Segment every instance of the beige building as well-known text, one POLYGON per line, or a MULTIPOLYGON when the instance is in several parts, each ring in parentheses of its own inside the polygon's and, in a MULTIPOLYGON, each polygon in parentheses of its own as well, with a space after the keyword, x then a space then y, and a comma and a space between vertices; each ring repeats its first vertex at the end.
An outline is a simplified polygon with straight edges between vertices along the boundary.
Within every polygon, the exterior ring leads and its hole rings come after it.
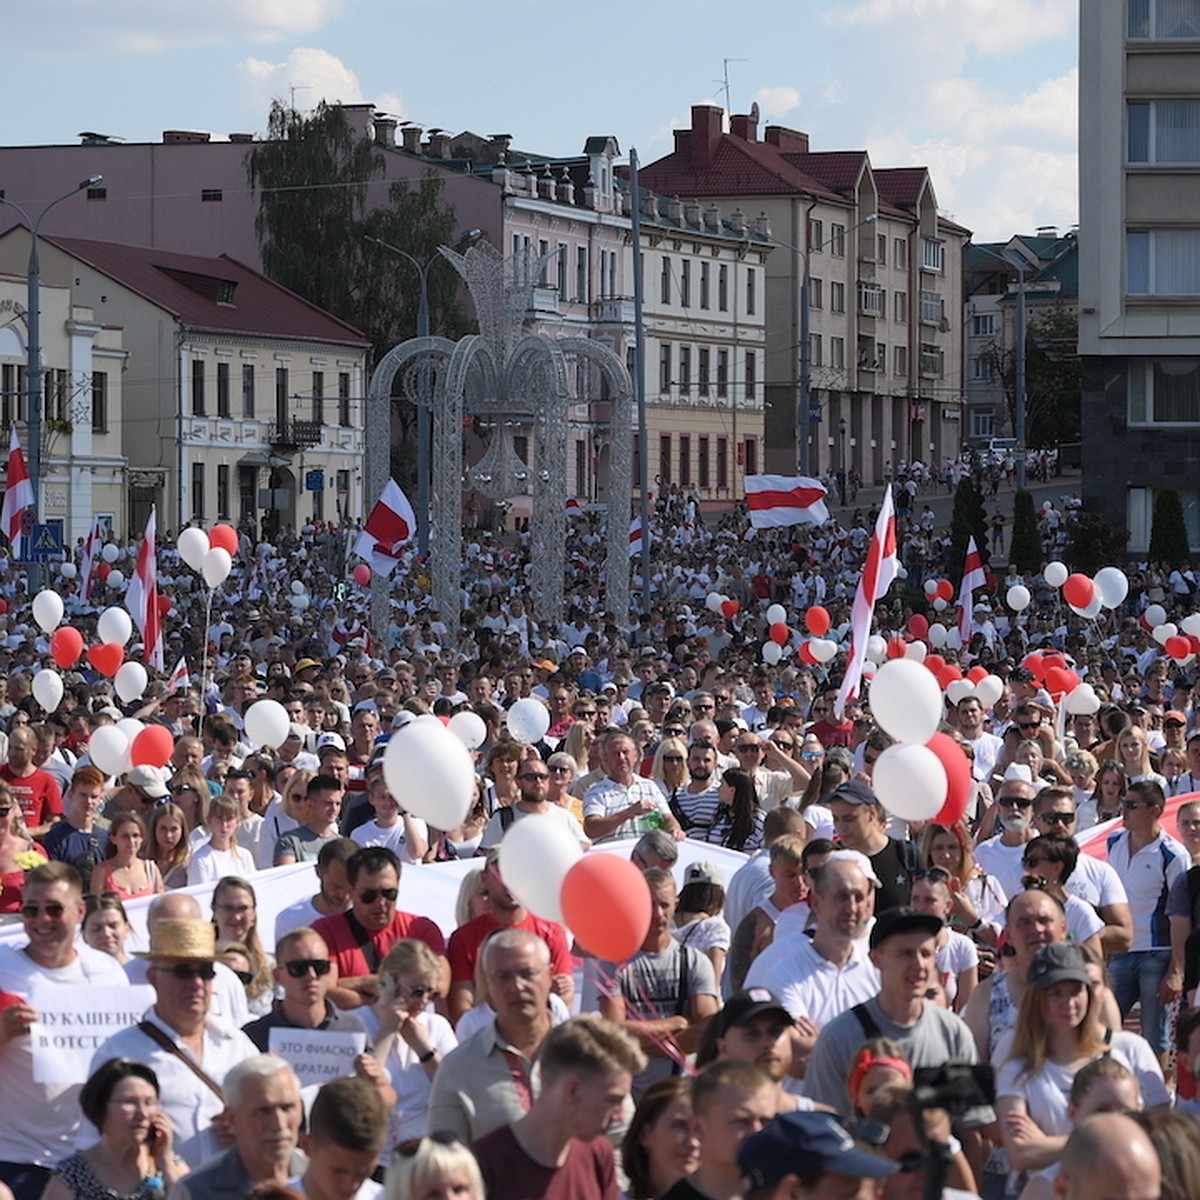
MULTIPOLYGON (((91 308, 76 302, 69 284, 47 286, 44 281, 40 290, 40 334, 44 379, 41 494, 41 522, 59 527, 65 546, 88 534, 94 516, 113 531, 124 531, 126 514, 126 462, 122 450, 122 387, 127 358, 120 326, 97 321, 91 308)), ((0 422, 6 456, 11 427, 16 423, 28 458, 27 325, 27 278, 23 275, 0 274, 0 422)))
POLYGON ((1193 549, 1200 548, 1200 188, 1200 5, 1194 0, 1129 0, 1123 4, 1084 3, 1080 7, 1080 133, 1079 344, 1083 373, 1083 501, 1130 530, 1129 550, 1135 554, 1148 548, 1156 489, 1171 487, 1180 493, 1193 549))

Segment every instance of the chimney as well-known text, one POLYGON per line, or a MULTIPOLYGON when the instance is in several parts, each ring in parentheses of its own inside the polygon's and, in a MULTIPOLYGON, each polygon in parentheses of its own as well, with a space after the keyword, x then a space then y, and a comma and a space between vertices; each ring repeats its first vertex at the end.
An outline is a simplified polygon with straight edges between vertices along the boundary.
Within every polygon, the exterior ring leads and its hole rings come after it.
POLYGON ((429 157, 438 158, 449 158, 450 135, 442 129, 431 129, 426 144, 426 153, 429 157))
POLYGON ((750 225, 751 230, 762 237, 770 239, 771 235, 771 230, 769 218, 764 211, 758 217, 751 220, 750 225))
POLYGON ((691 163, 693 167, 707 167, 711 166, 722 135, 723 110, 719 106, 705 105, 694 105, 692 109, 691 163))
POLYGON ((228 137, 229 143, 250 143, 254 141, 254 135, 250 133, 242 133, 230 133, 228 137))
POLYGON ((419 155, 422 130, 420 126, 410 124, 402 128, 401 133, 403 149, 407 152, 419 155))
POLYGON ((700 227, 702 219, 701 212, 701 207, 698 200, 693 199, 684 204, 683 211, 683 219, 685 224, 691 227, 700 227))
POLYGON ((729 219, 729 224, 733 231, 740 235, 746 233, 746 221, 743 211, 739 208, 735 208, 729 219))
POLYGON ((163 131, 163 144, 201 144, 210 142, 211 134, 204 132, 171 130, 163 131))
POLYGON ((758 121, 756 113, 749 115, 733 115, 730 119, 730 129, 731 135, 749 142, 757 142, 757 125, 758 121))
POLYGON ((673 223, 678 224, 682 224, 683 218, 683 205, 678 197, 673 197, 666 202, 665 209, 665 216, 673 223))
POLYGON ((589 174, 587 181, 583 189, 583 207, 594 210, 598 209, 599 190, 593 177, 589 174))
POLYGON ((378 145, 388 148, 394 149, 396 144, 395 134, 398 123, 397 119, 384 115, 376 115, 373 121, 374 127, 375 141, 378 145))
POLYGON ((508 152, 512 139, 512 135, 506 134, 494 134, 489 136, 489 143, 494 149, 496 156, 496 161, 502 163, 506 161, 508 152))
POLYGON ((715 204, 711 203, 704 211, 703 217, 705 227, 710 230, 716 232, 720 232, 722 225, 721 213, 719 208, 715 204))
POLYGON ((809 154, 809 134, 780 126, 769 126, 765 129, 764 136, 767 144, 774 146, 785 153, 809 154))

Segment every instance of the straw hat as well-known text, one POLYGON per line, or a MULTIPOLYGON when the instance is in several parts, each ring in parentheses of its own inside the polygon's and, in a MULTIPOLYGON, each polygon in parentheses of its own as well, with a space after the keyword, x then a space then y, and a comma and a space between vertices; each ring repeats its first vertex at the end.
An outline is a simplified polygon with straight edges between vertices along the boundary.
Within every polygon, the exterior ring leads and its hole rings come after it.
POLYGON ((176 959, 206 961, 216 961, 216 930, 211 922, 198 918, 163 918, 152 927, 150 949, 146 952, 135 952, 137 956, 153 961, 161 959, 176 959))

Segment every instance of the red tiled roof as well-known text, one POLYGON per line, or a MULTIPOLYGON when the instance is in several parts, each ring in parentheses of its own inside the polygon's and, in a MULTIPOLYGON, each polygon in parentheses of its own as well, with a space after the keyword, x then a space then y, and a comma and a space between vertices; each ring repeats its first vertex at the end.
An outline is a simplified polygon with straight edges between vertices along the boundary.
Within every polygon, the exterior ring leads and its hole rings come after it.
POLYGON ((875 181, 881 196, 890 202, 904 209, 912 210, 919 202, 922 190, 930 182, 926 167, 878 168, 874 173, 875 181))
POLYGON ((863 173, 870 165, 865 151, 833 151, 829 152, 813 152, 806 154, 783 154, 784 158, 815 179, 819 180, 831 190, 842 192, 852 190, 858 183, 863 173))
POLYGON ((215 258, 175 253, 146 247, 41 234, 42 240, 77 258, 175 316, 184 325, 194 330, 243 336, 334 343, 358 347, 368 344, 362 333, 247 266, 225 255, 215 258))

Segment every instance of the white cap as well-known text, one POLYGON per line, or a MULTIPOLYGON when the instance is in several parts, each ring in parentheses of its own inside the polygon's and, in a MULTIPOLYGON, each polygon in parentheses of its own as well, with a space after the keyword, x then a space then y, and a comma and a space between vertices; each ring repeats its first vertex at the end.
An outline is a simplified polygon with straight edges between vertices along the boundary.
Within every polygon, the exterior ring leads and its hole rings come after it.
POLYGON ((877 875, 869 858, 860 851, 849 849, 841 849, 831 853, 826 860, 826 864, 837 861, 849 862, 859 867, 867 879, 876 887, 881 887, 881 881, 877 875))

